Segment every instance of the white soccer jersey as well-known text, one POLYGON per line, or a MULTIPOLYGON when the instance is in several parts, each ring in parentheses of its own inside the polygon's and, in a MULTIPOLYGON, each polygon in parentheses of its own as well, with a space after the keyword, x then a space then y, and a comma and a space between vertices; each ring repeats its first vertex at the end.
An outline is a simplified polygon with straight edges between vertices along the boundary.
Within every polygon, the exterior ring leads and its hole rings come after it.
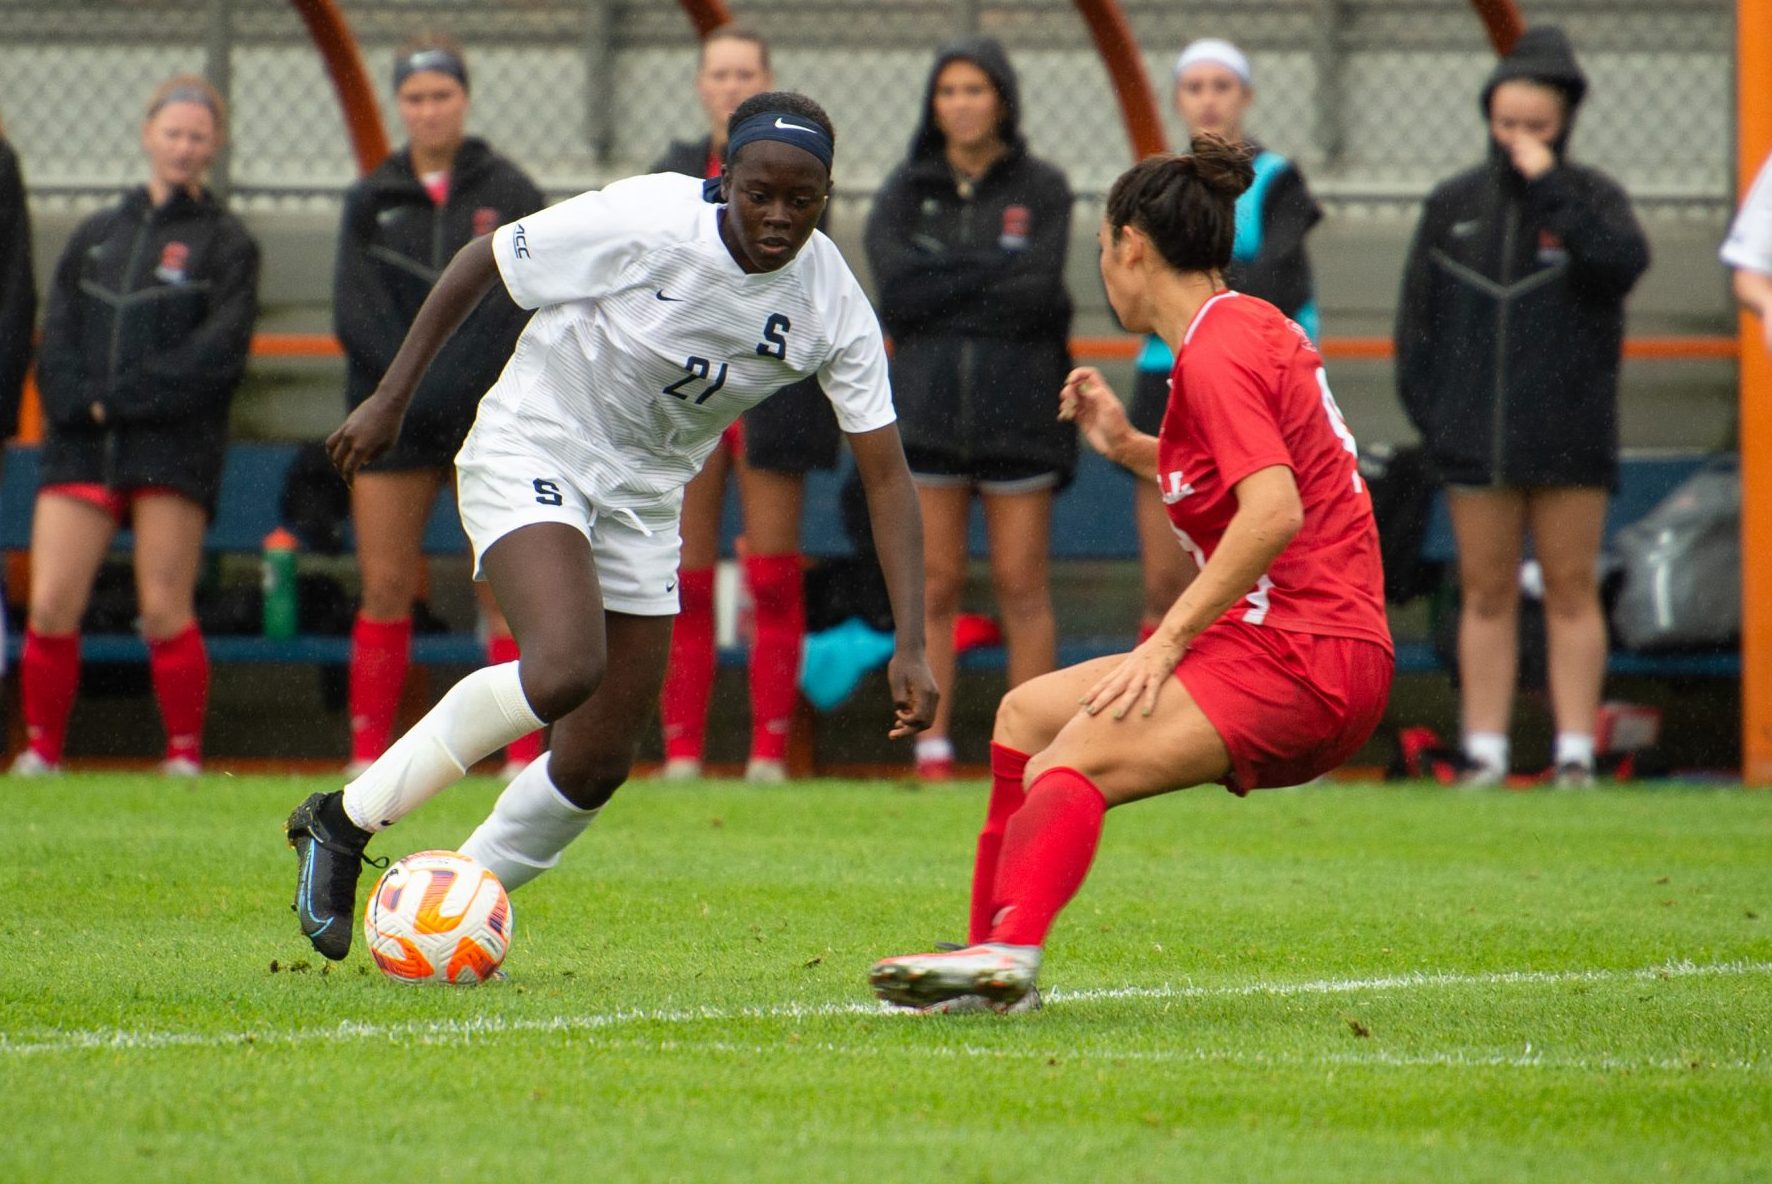
POLYGON ((832 241, 817 232, 790 264, 770 273, 746 274, 719 238, 716 205, 704 201, 700 181, 677 174, 656 174, 615 182, 499 228, 493 238, 495 260, 511 296, 520 306, 536 310, 499 379, 485 397, 461 456, 484 460, 506 451, 529 456, 539 449, 555 459, 601 510, 632 513, 649 529, 674 528, 684 486, 698 471, 724 431, 743 411, 794 381, 816 373, 845 432, 880 429, 895 420, 882 337, 872 307, 832 241))
POLYGON ((1732 224, 1720 253, 1723 262, 1731 267, 1772 275, 1772 157, 1768 157, 1759 172, 1732 224))

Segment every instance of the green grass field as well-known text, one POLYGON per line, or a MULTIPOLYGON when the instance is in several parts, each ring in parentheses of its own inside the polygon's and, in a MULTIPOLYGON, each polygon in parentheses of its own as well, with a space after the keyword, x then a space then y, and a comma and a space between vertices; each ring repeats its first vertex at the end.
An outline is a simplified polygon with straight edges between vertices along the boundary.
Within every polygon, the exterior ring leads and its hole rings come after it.
MULTIPOLYGON (((1027 1017, 879 1015, 864 986, 871 960, 959 936, 981 785, 918 792, 883 784, 629 786, 553 874, 518 892, 510 981, 478 989, 413 989, 382 980, 361 952, 330 969, 308 951, 287 908, 295 866, 278 833, 283 814, 315 784, 292 779, 73 777, 0 786, 0 1180, 324 1180, 1529 1181, 1772 1179, 1772 795, 1688 787, 1462 795, 1431 787, 1327 787, 1235 798, 1211 789, 1113 813, 1094 875, 1053 936, 1045 1011, 1027 1017)), ((482 779, 453 790, 376 843, 382 855, 459 842, 490 806, 497 786, 482 779)))

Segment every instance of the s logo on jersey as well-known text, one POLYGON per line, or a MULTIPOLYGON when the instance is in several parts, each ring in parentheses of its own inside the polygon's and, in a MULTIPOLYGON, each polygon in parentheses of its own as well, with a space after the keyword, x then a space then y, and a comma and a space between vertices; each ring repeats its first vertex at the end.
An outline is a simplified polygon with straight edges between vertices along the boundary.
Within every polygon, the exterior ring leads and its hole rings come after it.
POLYGON ((1162 500, 1167 505, 1172 505, 1195 493, 1195 486, 1185 482, 1183 471, 1175 470, 1162 475, 1158 483, 1162 500))

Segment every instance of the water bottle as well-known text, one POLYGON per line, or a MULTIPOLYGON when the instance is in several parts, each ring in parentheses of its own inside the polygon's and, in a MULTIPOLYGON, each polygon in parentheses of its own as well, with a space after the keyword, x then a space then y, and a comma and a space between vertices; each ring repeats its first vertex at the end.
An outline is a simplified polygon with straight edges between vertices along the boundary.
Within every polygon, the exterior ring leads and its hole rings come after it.
POLYGON ((267 639, 286 640, 293 638, 298 631, 296 576, 296 556, 298 541, 292 533, 280 526, 266 536, 263 543, 262 566, 262 582, 263 602, 262 633, 267 639))

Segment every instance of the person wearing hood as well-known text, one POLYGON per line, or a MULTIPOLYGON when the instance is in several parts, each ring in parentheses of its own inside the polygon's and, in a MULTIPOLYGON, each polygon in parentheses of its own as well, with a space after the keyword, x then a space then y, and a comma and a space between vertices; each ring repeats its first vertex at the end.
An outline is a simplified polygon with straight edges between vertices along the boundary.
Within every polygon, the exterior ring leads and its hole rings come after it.
POLYGON ((1617 396, 1626 296, 1650 262, 1647 244, 1623 189, 1607 175, 1568 160, 1569 133, 1588 84, 1561 29, 1529 28, 1494 70, 1480 97, 1489 132, 1488 160, 1440 184, 1428 198, 1408 256, 1395 331, 1399 396, 1446 488, 1457 545, 1461 604, 1459 644, 1466 784, 1497 784, 1509 769, 1508 729, 1516 678, 1520 561, 1528 533, 1544 575, 1557 782, 1568 787, 1592 784, 1594 722, 1608 649, 1595 572, 1609 490, 1615 485, 1618 453, 1617 396))
POLYGON ((1073 197, 1060 170, 1030 154, 1020 128, 1017 78, 1000 44, 978 37, 941 49, 928 80, 921 119, 908 156, 886 180, 867 223, 866 246, 877 289, 879 315, 894 343, 892 378, 909 462, 918 485, 925 530, 926 630, 930 662, 943 693, 935 724, 918 744, 917 771, 923 779, 943 780, 953 768, 953 750, 948 735, 954 667, 954 623, 967 577, 969 509, 975 493, 984 503, 994 595, 1003 621, 1011 687, 1054 668, 1057 642, 1048 579, 1052 497, 1073 474, 1078 446, 1075 429, 1055 416, 1054 396, 1069 370, 1068 339, 1072 310, 1063 275, 1073 197))
MULTIPOLYGON (((470 240, 543 207, 543 194, 525 173, 465 130, 470 105, 468 67, 460 46, 452 38, 427 34, 402 45, 394 64, 396 106, 410 141, 347 191, 334 278, 334 323, 347 358, 346 405, 351 410, 371 396, 446 263, 470 240)), ((423 573, 422 539, 429 513, 476 414, 480 399, 502 370, 528 317, 500 290, 484 299, 420 384, 396 447, 358 476, 351 488, 351 505, 361 579, 361 604, 353 629, 349 669, 350 771, 368 767, 388 746, 410 662, 413 608, 423 573)), ((496 665, 517 658, 511 633, 492 598, 476 585, 488 633, 488 661, 496 665)), ((532 761, 542 748, 540 734, 519 739, 506 753, 508 775, 532 761)))
MULTIPOLYGON (((1313 341, 1319 340, 1319 316, 1305 238, 1323 216, 1294 161, 1247 138, 1245 120, 1255 98, 1254 71, 1246 55, 1230 41, 1204 37, 1186 45, 1175 62, 1173 104, 1190 137, 1209 132, 1233 144, 1247 142, 1254 150, 1254 182, 1236 201, 1235 243, 1225 279, 1230 288, 1268 301, 1303 328, 1313 341)), ((1176 548, 1166 509, 1155 484, 1142 483, 1135 493, 1144 601, 1140 624, 1141 638, 1155 628, 1190 576, 1185 554, 1176 548)), ((1174 360, 1168 346, 1155 334, 1148 335, 1135 363, 1135 381, 1128 413, 1134 426, 1144 434, 1158 435, 1170 399, 1169 379, 1174 360)))
POLYGON ((14 776, 57 773, 80 675, 80 627, 98 573, 119 527, 132 529, 140 629, 148 647, 150 676, 168 738, 162 773, 181 777, 199 773, 208 684, 208 654, 193 611, 203 538, 217 498, 227 445, 229 406, 245 370, 257 308, 258 248, 240 221, 217 202, 202 180, 225 136, 226 108, 218 92, 198 75, 181 75, 157 87, 149 102, 140 137, 149 166, 147 183, 78 225, 58 261, 50 286, 37 375, 46 428, 32 525, 29 615, 19 674, 28 746, 10 767, 14 776))

